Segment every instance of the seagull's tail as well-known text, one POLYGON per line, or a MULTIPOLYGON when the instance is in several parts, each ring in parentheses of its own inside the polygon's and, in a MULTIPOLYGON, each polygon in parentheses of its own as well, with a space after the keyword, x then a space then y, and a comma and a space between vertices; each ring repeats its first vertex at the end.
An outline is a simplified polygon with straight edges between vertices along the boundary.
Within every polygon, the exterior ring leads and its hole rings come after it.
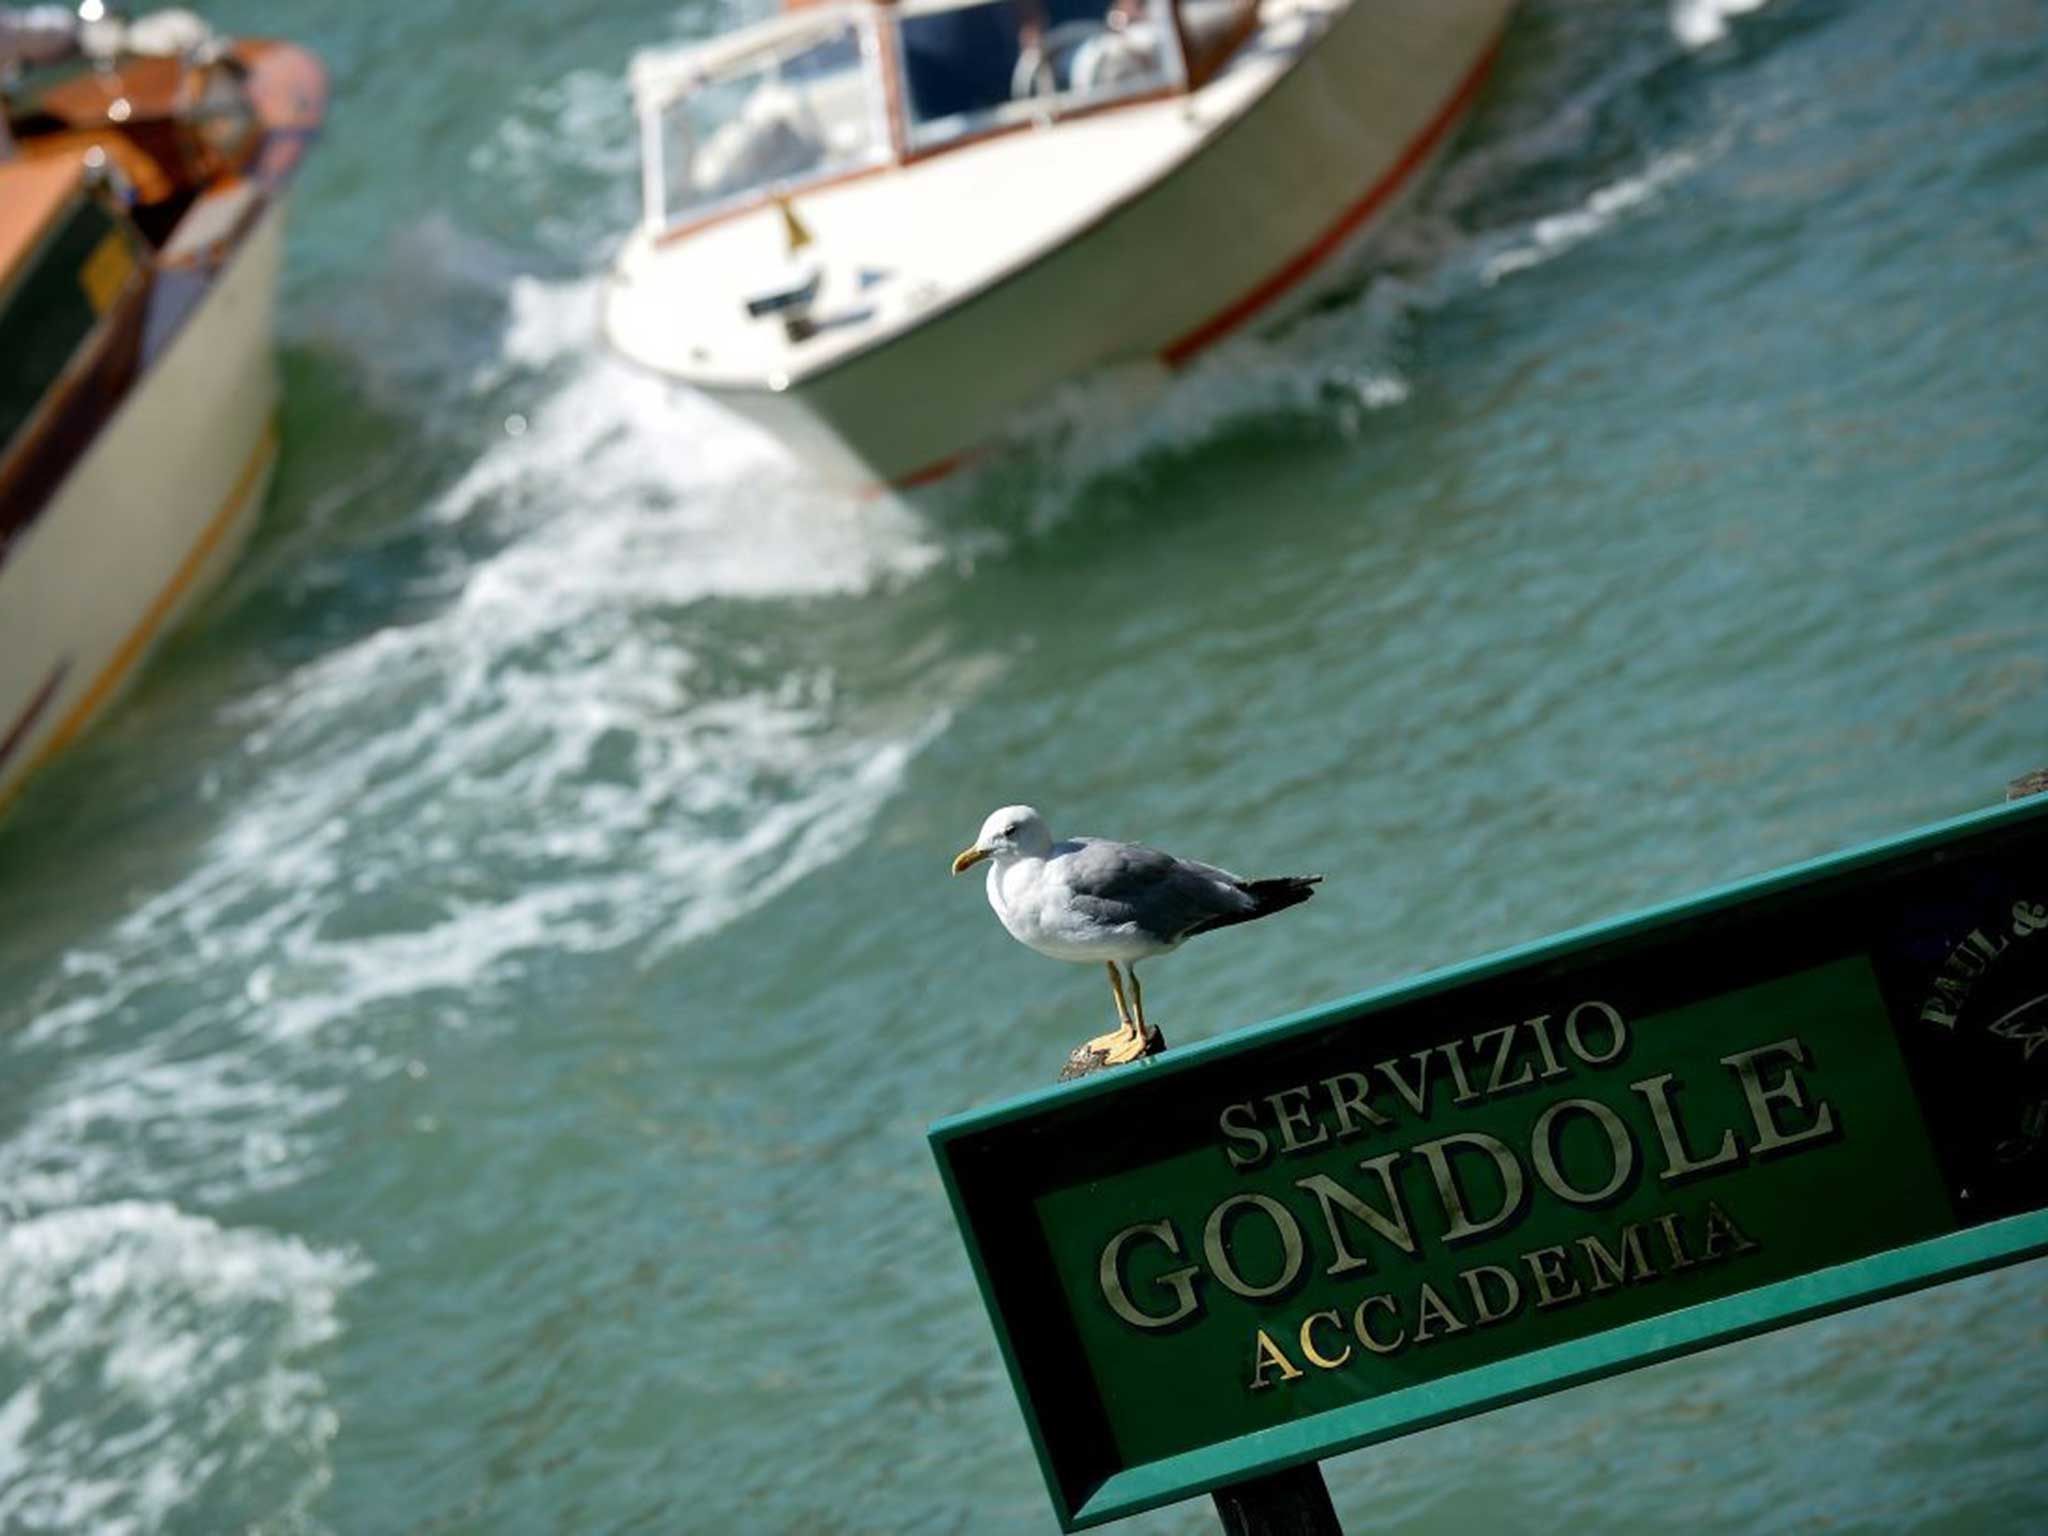
POLYGON ((1302 877, 1280 877, 1247 881, 1238 888, 1252 899, 1252 906, 1241 911, 1219 915, 1191 930, 1187 937, 1264 917, 1307 901, 1314 893, 1313 888, 1322 881, 1323 875, 1302 877))

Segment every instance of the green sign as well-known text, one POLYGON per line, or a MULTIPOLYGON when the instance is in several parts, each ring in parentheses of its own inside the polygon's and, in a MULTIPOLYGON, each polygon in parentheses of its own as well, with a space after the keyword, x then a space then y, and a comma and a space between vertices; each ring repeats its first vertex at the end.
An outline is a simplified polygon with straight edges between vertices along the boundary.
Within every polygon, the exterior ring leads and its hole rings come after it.
POLYGON ((1309 1459, 2048 1250, 2048 798, 2006 807, 1308 1012, 940 1124, 930 1135, 1064 1529, 1076 1529, 1309 1459))

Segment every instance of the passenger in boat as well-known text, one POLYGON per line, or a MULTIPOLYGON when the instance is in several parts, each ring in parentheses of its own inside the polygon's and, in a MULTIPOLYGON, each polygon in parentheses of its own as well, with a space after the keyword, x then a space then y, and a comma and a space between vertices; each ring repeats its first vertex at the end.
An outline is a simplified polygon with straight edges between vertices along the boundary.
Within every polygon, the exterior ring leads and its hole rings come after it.
POLYGON ((1043 16, 1034 0, 995 0, 991 3, 960 6, 905 18, 902 30, 908 89, 915 118, 923 122, 989 110, 1011 99, 1012 78, 1029 33, 1043 30, 1043 16))
POLYGON ((1158 30, 1137 0, 1113 0, 1104 19, 1104 29, 1091 35, 1074 50, 1070 72, 1070 88, 1078 95, 1112 94, 1144 84, 1157 77, 1160 67, 1158 30))
POLYGON ((990 113, 1011 101, 1068 90, 1083 93, 1115 90, 1154 76, 1159 69, 1158 40, 1138 0, 1042 0, 986 0, 905 17, 900 21, 912 118, 919 123, 990 113))

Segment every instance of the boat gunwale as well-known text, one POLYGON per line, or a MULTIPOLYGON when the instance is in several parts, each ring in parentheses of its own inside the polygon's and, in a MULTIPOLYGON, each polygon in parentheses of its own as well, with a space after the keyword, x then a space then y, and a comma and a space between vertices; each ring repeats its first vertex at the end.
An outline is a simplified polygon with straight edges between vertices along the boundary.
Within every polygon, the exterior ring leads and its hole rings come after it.
POLYGON ((1260 6, 1255 2, 1198 71, 1191 56, 1180 0, 1162 0, 1178 66, 1166 84, 1060 107, 1054 97, 1040 110, 933 143, 914 144, 905 102, 899 17, 918 11, 886 0, 831 0, 827 3, 790 8, 743 29, 688 44, 663 57, 664 68, 637 65, 628 75, 636 116, 668 110, 710 68, 773 46, 776 39, 795 29, 791 18, 838 18, 875 40, 877 72, 890 133, 890 144, 876 147, 861 163, 813 175, 780 177, 718 203, 701 214, 644 225, 655 248, 677 244, 710 228, 760 211, 799 193, 815 193, 982 145, 993 139, 1180 97, 1190 99, 1224 73, 1230 61, 1261 29, 1260 6), (740 43, 750 31, 761 34, 751 47, 740 43), (640 76, 657 81, 643 87, 640 76), (697 64, 700 55, 712 63, 697 64))
MULTIPOLYGON (((949 317, 1031 273, 1077 241, 1088 238, 1154 194, 1244 124, 1256 109, 1310 60, 1341 23, 1365 6, 1369 0, 1344 0, 1342 5, 1321 12, 1327 19, 1259 90, 1252 94, 1144 182, 1105 204, 1090 219, 933 307, 920 312, 911 323, 901 324, 825 361, 741 377, 694 374, 684 369, 644 363, 656 375, 712 395, 777 397, 791 394, 916 336, 934 322, 949 317)), ((1163 97, 1144 103, 1120 101, 1104 104, 1103 110, 1161 103, 1163 97)), ((669 242, 655 234, 647 241, 652 249, 669 242)), ((1490 58, 1498 41, 1497 36, 1478 57, 1490 58)), ((616 266, 608 280, 608 288, 620 282, 616 266)), ((906 168, 893 162, 868 171, 906 168)), ((760 204, 744 211, 760 212, 760 204)))
MULTIPOLYGON (((41 517, 91 445, 120 421, 167 353, 214 295, 216 283, 245 248, 268 214, 283 205, 308 147, 324 128, 330 88, 324 64, 309 49, 283 40, 250 36, 230 38, 227 44, 245 69, 251 107, 262 124, 262 134, 242 166, 210 176, 192 205, 239 186, 254 192, 222 232, 202 248, 166 256, 176 228, 161 247, 141 233, 126 210, 115 208, 117 229, 124 229, 137 261, 112 303, 98 318, 17 432, 0 447, 0 485, 12 487, 33 465, 119 339, 116 322, 134 326, 138 348, 131 373, 105 406, 84 441, 44 488, 8 508, 9 518, 0 519, 0 570, 41 517), (200 275, 206 292, 161 328, 156 325, 157 278, 179 272, 200 275), (294 93, 289 105, 261 97, 256 87, 265 63, 310 76, 312 95, 294 93)), ((85 197, 107 205, 106 195, 92 184, 90 168, 81 160, 76 171, 85 197)), ((26 268, 8 274, 5 297, 12 298, 26 268)), ((76 207, 74 192, 63 207, 76 207)))
MULTIPOLYGON (((711 228, 751 215, 801 193, 810 194, 833 189, 893 171, 901 171, 959 151, 977 148, 999 138, 1040 130, 1046 124, 1029 117, 984 127, 939 144, 905 150, 902 154, 878 153, 863 163, 808 179, 786 177, 744 194, 699 216, 670 223, 651 236, 650 244, 658 249, 676 245, 711 228)), ((1056 115, 1054 123, 1077 121, 1135 107, 1151 105, 1188 93, 1169 86, 1076 107, 1056 115)))

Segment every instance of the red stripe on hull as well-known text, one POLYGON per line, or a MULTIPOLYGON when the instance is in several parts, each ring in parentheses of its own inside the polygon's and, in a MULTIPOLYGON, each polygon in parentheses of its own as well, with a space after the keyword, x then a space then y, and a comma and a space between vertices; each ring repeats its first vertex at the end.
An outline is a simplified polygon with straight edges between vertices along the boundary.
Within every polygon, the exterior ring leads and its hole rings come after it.
MULTIPOLYGON (((1496 35, 1416 138, 1407 145, 1393 166, 1309 245, 1243 297, 1170 344, 1159 355, 1168 368, 1178 368, 1204 350, 1227 337, 1304 280, 1333 255, 1352 234, 1399 193, 1456 126, 1471 105, 1497 57, 1502 37, 1496 35)), ((866 498, 928 486, 953 475, 986 451, 985 445, 954 454, 887 482, 870 484, 860 493, 866 498)))
POLYGON ((866 488, 862 495, 872 498, 890 491, 903 492, 933 484, 950 476, 978 458, 986 451, 986 447, 976 447, 949 456, 885 483, 875 483, 866 488))
POLYGON ((1470 105, 1498 54, 1501 39, 1497 36, 1419 135, 1408 145, 1391 169, 1312 243, 1244 296, 1165 348, 1159 356, 1168 367, 1177 368, 1244 325, 1258 313, 1308 277, 1341 246, 1346 239, 1396 195, 1451 131, 1470 105))

